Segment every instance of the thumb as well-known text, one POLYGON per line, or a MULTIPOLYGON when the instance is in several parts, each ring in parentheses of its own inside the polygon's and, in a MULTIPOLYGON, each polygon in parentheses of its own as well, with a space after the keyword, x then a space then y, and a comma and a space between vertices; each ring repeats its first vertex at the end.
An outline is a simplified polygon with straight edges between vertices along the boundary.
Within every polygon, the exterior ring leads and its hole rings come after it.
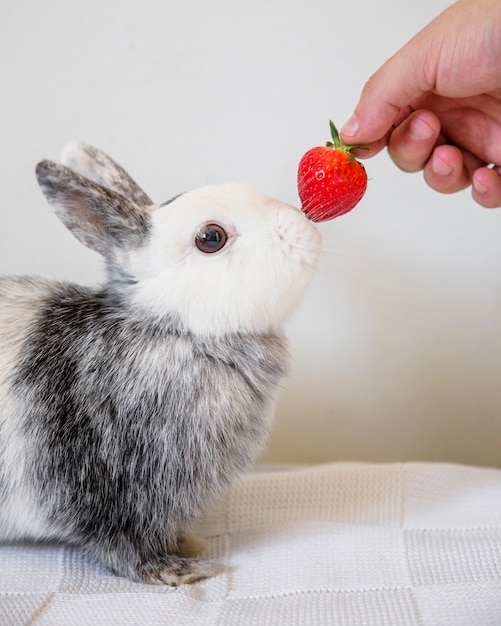
POLYGON ((425 46, 418 45, 415 40, 411 40, 408 44, 387 61, 367 82, 364 87, 353 115, 343 127, 340 134, 343 141, 349 144, 369 145, 376 151, 382 148, 386 142, 386 137, 391 128, 397 121, 402 110, 407 107, 415 100, 432 89, 434 81, 427 80, 427 75, 434 74, 427 71, 425 46))

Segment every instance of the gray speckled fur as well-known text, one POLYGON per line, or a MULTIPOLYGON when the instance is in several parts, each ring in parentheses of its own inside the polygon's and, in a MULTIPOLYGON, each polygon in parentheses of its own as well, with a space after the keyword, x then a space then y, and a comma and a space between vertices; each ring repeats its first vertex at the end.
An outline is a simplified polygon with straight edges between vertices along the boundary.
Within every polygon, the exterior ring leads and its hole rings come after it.
MULTIPOLYGON (((36 505, 51 534, 83 546, 118 573, 147 581, 157 567, 181 568, 182 573, 203 571, 203 563, 175 558, 177 538, 195 514, 253 459, 267 432, 278 379, 285 374, 286 349, 282 337, 267 336, 196 337, 185 331, 179 321, 167 318, 162 325, 133 318, 128 308, 126 297, 105 289, 97 292, 62 284, 48 286, 37 320, 32 323, 13 375, 11 392, 15 398, 16 422, 24 440, 27 453, 24 477, 36 495, 36 505)), ((20 282, 17 289, 27 288, 20 282)))
POLYGON ((103 186, 116 191, 140 207, 148 207, 154 203, 123 168, 106 154, 92 146, 82 143, 68 145, 62 155, 63 163, 74 171, 103 186))
POLYGON ((143 244, 149 233, 148 214, 135 202, 108 187, 86 178, 66 167, 49 161, 41 161, 37 166, 36 171, 39 183, 47 198, 56 208, 56 214, 83 244, 97 251, 109 260, 112 260, 114 250, 128 246, 129 248, 138 247, 143 244), (94 223, 100 228, 89 229, 88 225, 94 223))

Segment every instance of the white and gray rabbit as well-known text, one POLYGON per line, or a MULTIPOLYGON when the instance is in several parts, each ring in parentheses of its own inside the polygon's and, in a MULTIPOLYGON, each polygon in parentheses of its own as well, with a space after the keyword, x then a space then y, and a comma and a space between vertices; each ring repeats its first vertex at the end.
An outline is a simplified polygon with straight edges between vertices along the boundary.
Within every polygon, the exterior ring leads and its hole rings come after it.
POLYGON ((155 205, 120 166, 99 150, 83 144, 72 144, 63 151, 62 165, 47 161, 39 162, 36 172, 41 189, 61 220, 82 243, 104 256, 108 280, 98 289, 25 277, 0 279, 0 540, 10 541, 24 538, 58 540, 81 546, 116 573, 140 581, 176 585, 210 576, 214 564, 194 556, 201 546, 187 532, 191 521, 256 458, 269 429, 279 383, 288 368, 288 349, 283 334, 284 322, 306 287, 313 272, 321 245, 318 231, 299 210, 248 187, 234 184, 211 186, 180 195, 164 205, 155 205))

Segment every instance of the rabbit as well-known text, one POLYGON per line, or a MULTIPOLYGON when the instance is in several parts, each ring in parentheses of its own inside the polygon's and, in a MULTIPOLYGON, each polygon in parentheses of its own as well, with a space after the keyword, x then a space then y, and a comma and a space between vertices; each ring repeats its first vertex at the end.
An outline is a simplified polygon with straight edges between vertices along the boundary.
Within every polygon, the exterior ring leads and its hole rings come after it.
POLYGON ((0 278, 0 541, 53 540, 78 546, 118 575, 135 581, 176 586, 208 577, 219 571, 219 565, 201 556, 204 542, 189 534, 190 524, 255 460, 268 434, 281 380, 289 373, 289 352, 283 325, 301 297, 314 272, 321 244, 319 232, 300 210, 240 183, 212 185, 184 193, 161 205, 155 204, 121 167, 99 149, 76 142, 64 148, 60 164, 45 160, 35 167, 39 186, 58 217, 79 241, 104 257, 106 272, 102 286, 90 287, 30 277, 0 278))

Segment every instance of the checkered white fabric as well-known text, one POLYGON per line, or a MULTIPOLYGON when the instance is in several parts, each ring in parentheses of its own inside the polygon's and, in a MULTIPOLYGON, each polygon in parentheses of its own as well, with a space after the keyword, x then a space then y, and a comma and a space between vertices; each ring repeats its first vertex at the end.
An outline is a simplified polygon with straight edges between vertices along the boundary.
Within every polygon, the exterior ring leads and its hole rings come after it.
POLYGON ((210 555, 220 561, 222 571, 214 578, 177 589, 139 584, 115 576, 74 548, 50 545, 0 545, 0 625, 5 626, 133 626, 187 625, 220 626, 345 626, 501 626, 501 470, 437 464, 349 464, 341 463, 279 471, 260 472, 247 475, 224 496, 198 524, 197 532, 208 538, 210 555))

